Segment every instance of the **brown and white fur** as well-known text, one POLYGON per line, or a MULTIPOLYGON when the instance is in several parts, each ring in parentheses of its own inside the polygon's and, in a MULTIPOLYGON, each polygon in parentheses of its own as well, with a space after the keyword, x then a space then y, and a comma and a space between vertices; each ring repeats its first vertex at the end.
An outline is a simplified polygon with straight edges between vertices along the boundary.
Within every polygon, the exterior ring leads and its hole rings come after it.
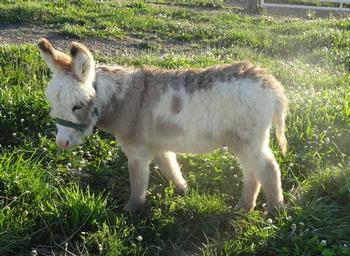
POLYGON ((187 184, 182 175, 176 159, 176 153, 205 153, 225 146, 237 157, 243 168, 244 185, 242 195, 236 207, 248 211, 254 208, 256 199, 261 185, 265 193, 270 211, 283 206, 283 199, 279 167, 269 146, 269 135, 273 120, 275 120, 277 141, 285 154, 287 143, 284 132, 287 102, 282 85, 264 70, 247 62, 239 62, 229 65, 223 65, 205 69, 177 69, 169 70, 146 67, 96 66, 92 54, 83 44, 72 42, 70 56, 57 50, 45 39, 41 39, 38 44, 42 56, 54 75, 46 91, 47 98, 52 108, 50 115, 54 118, 61 118, 72 122, 85 124, 89 127, 82 132, 57 124, 58 129, 56 141, 59 146, 67 148, 80 143, 83 137, 89 135, 96 126, 114 135, 127 156, 131 187, 131 196, 125 210, 135 211, 144 205, 149 176, 149 165, 152 160, 158 165, 163 175, 176 186, 179 191, 187 192, 187 184), (99 116, 93 114, 95 107, 100 112, 99 116))

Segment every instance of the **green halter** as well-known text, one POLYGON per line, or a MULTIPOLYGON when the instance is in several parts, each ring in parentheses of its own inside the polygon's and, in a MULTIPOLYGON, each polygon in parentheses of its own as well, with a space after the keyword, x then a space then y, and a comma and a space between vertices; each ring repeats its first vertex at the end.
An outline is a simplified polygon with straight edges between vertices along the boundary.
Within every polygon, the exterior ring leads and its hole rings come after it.
POLYGON ((58 118, 56 118, 56 123, 63 126, 67 127, 72 128, 81 132, 83 132, 83 130, 88 126, 84 124, 79 124, 66 120, 58 118))
MULTIPOLYGON (((67 127, 72 128, 81 132, 82 132, 90 125, 86 124, 80 124, 76 123, 66 120, 58 118, 55 119, 57 124, 67 127)), ((99 112, 97 107, 95 107, 93 113, 93 114, 97 116, 97 119, 99 116, 99 112)))

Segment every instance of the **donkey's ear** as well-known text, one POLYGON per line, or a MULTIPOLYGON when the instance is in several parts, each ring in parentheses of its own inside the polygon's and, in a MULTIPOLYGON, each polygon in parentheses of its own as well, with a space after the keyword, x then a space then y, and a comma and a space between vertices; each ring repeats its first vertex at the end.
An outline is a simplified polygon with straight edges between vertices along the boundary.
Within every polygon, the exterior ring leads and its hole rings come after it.
POLYGON ((41 54, 44 60, 52 72, 57 72, 63 70, 67 70, 67 71, 71 69, 71 57, 62 52, 59 51, 54 49, 54 48, 49 41, 45 38, 41 38, 38 43, 38 46, 41 54))
POLYGON ((73 41, 70 52, 72 59, 72 65, 73 71, 76 75, 81 81, 85 81, 90 78, 93 77, 94 73, 95 63, 92 55, 90 51, 83 45, 79 43, 73 41))

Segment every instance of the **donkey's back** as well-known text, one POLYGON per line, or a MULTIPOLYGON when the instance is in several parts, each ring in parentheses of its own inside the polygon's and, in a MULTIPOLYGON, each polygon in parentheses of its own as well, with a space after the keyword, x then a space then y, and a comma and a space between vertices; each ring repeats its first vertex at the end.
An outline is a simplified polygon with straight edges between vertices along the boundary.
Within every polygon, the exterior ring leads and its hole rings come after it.
POLYGON ((143 105, 140 109, 144 118, 140 118, 138 125, 146 143, 158 149, 179 152, 201 153, 225 146, 229 147, 234 152, 252 147, 262 147, 267 143, 270 128, 274 117, 281 121, 276 124, 280 144, 284 152, 286 145, 286 141, 284 137, 284 119, 286 104, 286 100, 281 84, 264 70, 253 65, 248 62, 240 62, 230 65, 223 65, 206 69, 178 69, 172 70, 145 68, 139 70, 140 81, 134 85, 143 87, 140 99, 143 105))

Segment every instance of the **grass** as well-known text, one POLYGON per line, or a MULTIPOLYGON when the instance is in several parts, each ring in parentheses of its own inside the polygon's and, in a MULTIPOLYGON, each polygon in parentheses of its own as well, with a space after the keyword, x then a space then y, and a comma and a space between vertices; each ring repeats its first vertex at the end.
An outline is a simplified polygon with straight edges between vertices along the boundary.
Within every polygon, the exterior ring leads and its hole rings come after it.
POLYGON ((290 103, 287 125, 289 148, 286 156, 281 155, 274 138, 271 143, 282 170, 282 178, 288 210, 271 219, 266 216, 263 195, 259 196, 257 210, 247 215, 239 215, 231 208, 238 200, 242 184, 242 178, 239 165, 231 155, 223 150, 204 155, 179 155, 179 161, 191 188, 189 195, 179 197, 160 175, 158 169, 153 166, 146 213, 139 215, 123 214, 122 208, 128 197, 129 189, 126 157, 111 136, 98 130, 80 146, 69 152, 60 151, 54 143, 55 125, 48 115, 49 108, 43 93, 51 75, 40 57, 36 46, 29 44, 0 46, 0 255, 52 255, 56 254, 95 255, 350 255, 350 203, 350 171, 349 167, 350 143, 349 33, 350 21, 329 19, 317 20, 288 19, 238 14, 218 1, 177 1, 171 4, 161 1, 149 3, 132 1, 105 3, 79 0, 70 4, 64 2, 6 0, 0 4, 0 23, 23 23, 50 27, 73 38, 78 37, 116 38, 120 40, 136 37, 153 46, 117 56, 95 55, 97 61, 130 65, 151 65, 169 68, 184 67, 201 67, 247 59, 268 69, 284 84, 290 103))

